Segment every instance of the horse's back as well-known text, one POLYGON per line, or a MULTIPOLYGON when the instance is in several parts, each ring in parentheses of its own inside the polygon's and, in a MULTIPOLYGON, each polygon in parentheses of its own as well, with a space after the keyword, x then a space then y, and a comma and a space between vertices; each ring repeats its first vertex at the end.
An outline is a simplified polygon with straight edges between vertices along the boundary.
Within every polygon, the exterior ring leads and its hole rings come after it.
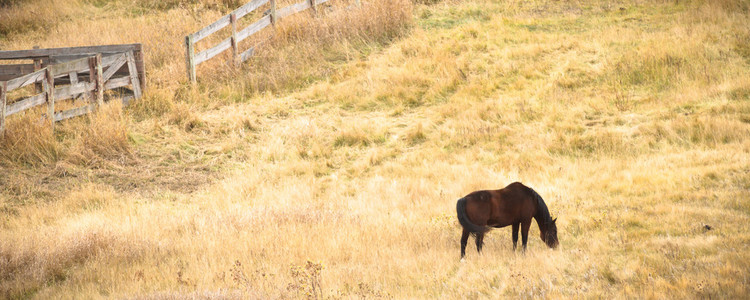
POLYGON ((515 205, 529 204, 533 199, 531 196, 530 190, 531 189, 519 182, 515 182, 510 184, 504 188, 496 191, 497 196, 495 198, 503 202, 515 205))
POLYGON ((495 203, 494 205, 499 214, 504 214, 506 218, 511 218, 515 220, 527 219, 532 217, 535 214, 536 208, 533 197, 532 197, 528 187, 519 182, 515 182, 502 189, 495 191, 495 197, 493 197, 495 203))

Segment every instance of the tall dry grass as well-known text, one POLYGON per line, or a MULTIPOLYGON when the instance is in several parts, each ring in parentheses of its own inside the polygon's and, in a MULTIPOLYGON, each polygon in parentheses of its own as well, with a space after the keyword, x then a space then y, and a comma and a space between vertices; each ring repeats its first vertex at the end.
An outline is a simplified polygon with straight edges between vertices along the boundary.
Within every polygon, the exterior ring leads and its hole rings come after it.
POLYGON ((81 2, 74 0, 35 0, 25 1, 5 0, 0 2, 0 35, 0 39, 5 38, 12 34, 31 34, 35 31, 47 29, 74 16, 75 14, 80 12, 79 6, 81 2))
POLYGON ((6 167, 25 166, 43 168, 51 166, 60 160, 85 164, 98 160, 106 160, 130 154, 130 145, 126 120, 119 102, 113 101, 106 105, 98 112, 84 119, 56 125, 55 134, 46 119, 41 119, 32 112, 26 113, 19 118, 13 118, 6 129, 4 138, 0 142, 2 162, 6 167))
POLYGON ((221 91, 218 98, 241 99, 248 95, 293 90, 310 83, 328 78, 348 63, 361 58, 381 48, 407 33, 412 25, 412 2, 408 0, 389 0, 373 2, 365 1, 361 8, 353 9, 354 1, 332 1, 330 5, 321 7, 316 16, 311 16, 311 12, 302 13, 280 21, 277 28, 250 40, 241 46, 257 47, 255 55, 239 69, 226 68, 228 57, 200 66, 199 77, 208 78, 201 83, 212 85, 216 83, 210 79, 218 76, 220 85, 217 89, 221 91))
POLYGON ((2 156, 2 161, 8 164, 47 165, 59 159, 62 153, 62 148, 56 141, 49 123, 39 119, 30 114, 17 119, 9 120, 8 124, 0 143, 2 143, 0 155, 2 156))
MULTIPOLYGON (((172 298, 579 298, 741 298, 748 294, 750 190, 749 162, 750 76, 744 45, 747 17, 743 1, 618 1, 583 1, 575 2, 470 0, 414 5, 410 31, 371 52, 334 49, 332 53, 360 53, 338 65, 329 77, 308 69, 299 72, 321 77, 305 81, 289 75, 295 85, 256 95, 248 81, 224 79, 220 83, 203 82, 197 90, 157 84, 156 92, 129 110, 130 148, 140 160, 154 162, 139 173, 159 173, 146 179, 157 184, 155 189, 122 188, 120 177, 132 176, 125 165, 95 167, 110 168, 104 179, 92 183, 90 177, 69 182, 65 197, 19 204, 0 193, 0 227, 0 290, 5 297, 172 298), (538 190, 558 221, 561 246, 555 251, 546 249, 533 225, 526 254, 513 253, 508 227, 489 233, 482 256, 470 249, 465 263, 458 262, 460 229, 454 217, 455 199, 473 190, 501 187, 519 180, 538 190), (217 166, 223 177, 177 184, 163 181, 170 178, 209 177, 192 170, 217 166)), ((301 18, 300 29, 310 25, 313 37, 287 33, 301 44, 322 42, 345 47, 347 38, 329 35, 301 18)), ((155 72, 177 72, 165 54, 155 72)), ((165 13, 181 25, 177 7, 165 13)))

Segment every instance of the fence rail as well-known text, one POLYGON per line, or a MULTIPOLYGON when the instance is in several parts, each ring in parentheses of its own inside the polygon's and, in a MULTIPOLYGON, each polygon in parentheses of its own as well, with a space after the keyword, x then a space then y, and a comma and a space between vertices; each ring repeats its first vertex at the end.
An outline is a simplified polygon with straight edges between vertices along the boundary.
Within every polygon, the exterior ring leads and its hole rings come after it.
MULTIPOLYGON (((237 45, 242 41, 270 25, 274 25, 280 20, 291 15, 304 11, 311 8, 315 11, 317 6, 331 0, 306 0, 277 10, 276 5, 276 0, 253 0, 198 31, 185 37, 187 76, 191 83, 197 82, 196 71, 196 67, 202 63, 211 59, 221 53, 231 48, 233 52, 233 59, 236 64, 242 63, 250 58, 254 54, 255 46, 240 52, 237 45), (230 37, 224 39, 214 46, 203 51, 195 53, 195 44, 207 37, 230 25, 233 29, 230 37), (238 31, 237 26, 238 20, 267 3, 270 3, 270 7, 265 15, 258 20, 244 28, 238 31)), ((360 1, 356 0, 357 7, 360 5, 360 1)))
POLYGON ((53 127, 55 122, 89 113, 104 103, 104 91, 121 88, 131 85, 133 95, 122 98, 125 103, 134 98, 140 98, 145 84, 141 44, 124 45, 47 49, 40 49, 13 51, 0 51, 0 60, 34 60, 35 64, 0 65, 0 82, 0 134, 4 133, 5 123, 8 116, 42 105, 47 104, 47 118, 53 127), (88 98, 87 104, 74 108, 56 112, 55 107, 56 102, 77 98, 88 98), (33 84, 36 86, 34 95, 9 103, 9 93, 33 84), (94 54, 90 51, 102 51, 94 54))

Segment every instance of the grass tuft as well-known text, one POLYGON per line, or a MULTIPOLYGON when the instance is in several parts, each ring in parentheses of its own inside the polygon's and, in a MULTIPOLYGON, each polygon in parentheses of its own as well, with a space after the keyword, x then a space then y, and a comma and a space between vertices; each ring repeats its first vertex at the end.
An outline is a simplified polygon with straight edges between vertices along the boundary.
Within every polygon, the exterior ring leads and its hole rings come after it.
POLYGON ((0 156, 3 164, 21 165, 30 166, 43 166, 52 164, 58 160, 64 153, 63 147, 58 143, 48 122, 49 121, 41 120, 32 113, 28 113, 19 118, 10 119, 4 133, 4 137, 0 138, 0 156))

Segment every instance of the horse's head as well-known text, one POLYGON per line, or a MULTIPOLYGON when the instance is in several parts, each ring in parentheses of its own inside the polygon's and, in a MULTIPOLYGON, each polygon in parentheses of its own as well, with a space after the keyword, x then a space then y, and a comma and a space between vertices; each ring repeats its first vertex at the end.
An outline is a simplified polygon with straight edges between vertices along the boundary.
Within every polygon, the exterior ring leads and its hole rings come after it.
POLYGON ((559 244, 557 236, 556 218, 548 222, 539 228, 541 228, 540 232, 541 238, 550 248, 556 248, 559 244))

